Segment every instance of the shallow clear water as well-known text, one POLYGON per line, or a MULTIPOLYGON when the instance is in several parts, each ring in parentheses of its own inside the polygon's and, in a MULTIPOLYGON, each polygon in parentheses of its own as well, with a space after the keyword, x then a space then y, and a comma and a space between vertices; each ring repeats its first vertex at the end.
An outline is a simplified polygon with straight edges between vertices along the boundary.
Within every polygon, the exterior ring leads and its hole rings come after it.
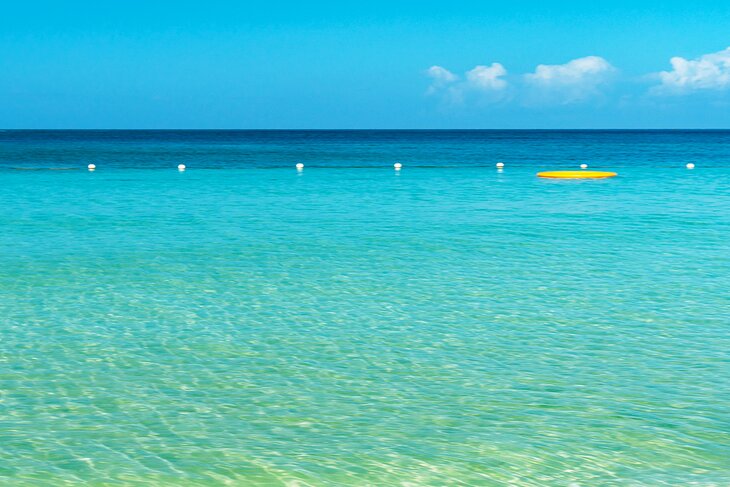
POLYGON ((71 134, 0 132, 0 484, 9 486, 110 485, 444 485, 587 486, 728 485, 730 475, 730 133, 517 133, 522 143, 502 133, 433 134, 373 133, 333 133, 280 133, 71 134), (617 178, 600 181, 552 181, 535 178, 537 169, 575 166, 575 160, 620 171, 617 178), (93 152, 98 171, 13 170, 84 166, 93 152), (508 165, 502 173, 493 169, 494 153, 508 165), (290 166, 301 159, 308 165, 300 174, 290 166), (396 158, 406 165, 399 174, 390 167, 396 158), (689 158, 699 166, 691 172, 683 167, 689 158), (597 160, 579 158, 581 146, 597 160), (183 174, 173 168, 180 161, 189 165, 183 174))

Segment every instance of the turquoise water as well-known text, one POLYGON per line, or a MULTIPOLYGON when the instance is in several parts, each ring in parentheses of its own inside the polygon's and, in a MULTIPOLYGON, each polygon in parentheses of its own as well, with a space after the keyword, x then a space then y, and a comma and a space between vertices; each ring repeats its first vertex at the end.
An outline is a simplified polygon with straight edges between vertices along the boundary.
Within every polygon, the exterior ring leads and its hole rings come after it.
MULTIPOLYGON (((399 173, 371 154, 385 150, 378 142, 352 156, 370 164, 316 164, 310 152, 303 173, 283 165, 280 151, 259 164, 234 164, 226 170, 203 164, 215 150, 209 143, 185 146, 187 172, 144 164, 173 146, 155 142, 155 151, 127 140, 114 142, 0 141, 0 358, 0 484, 11 486, 218 486, 392 486, 470 485, 479 486, 721 486, 730 484, 730 159, 698 160, 694 171, 685 170, 678 147, 635 143, 633 160, 590 162, 592 168, 619 168, 620 177, 599 181, 552 181, 535 178, 538 169, 575 166, 570 154, 551 153, 552 163, 519 160, 499 173, 488 162, 459 165, 458 142, 440 156, 445 163, 408 165, 399 173), (88 171, 12 170, 71 165, 88 148, 116 163, 88 171)), ((632 153, 631 142, 608 141, 594 134, 593 153, 632 153)), ((686 150, 709 157, 717 134, 697 135, 686 150)), ((422 160, 438 148, 433 144, 420 147, 422 160)), ((530 148, 515 142, 515 152, 528 154, 530 148)), ((418 151, 411 139, 397 143, 418 151)), ((333 149, 328 160, 344 159, 333 149)))

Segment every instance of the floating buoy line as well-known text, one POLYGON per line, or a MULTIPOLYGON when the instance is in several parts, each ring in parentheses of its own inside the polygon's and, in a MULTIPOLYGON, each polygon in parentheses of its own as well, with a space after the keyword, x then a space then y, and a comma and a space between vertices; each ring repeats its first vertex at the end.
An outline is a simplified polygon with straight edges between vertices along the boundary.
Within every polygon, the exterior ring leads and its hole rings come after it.
MULTIPOLYGON (((537 176, 541 178, 558 179, 603 179, 617 176, 617 172, 605 171, 591 171, 587 170, 588 164, 582 163, 579 170, 555 170, 538 172, 537 176)), ((497 162, 495 165, 499 172, 502 172, 505 166, 505 162, 497 162)), ((396 171, 400 171, 403 167, 403 163, 397 162, 392 165, 396 171)), ((97 167, 93 162, 87 165, 88 171, 95 171, 97 167)), ((304 167, 304 163, 296 163, 295 168, 299 171, 303 171, 304 167)), ((179 164, 177 167, 178 171, 182 172, 186 170, 186 164, 179 164)), ((684 166, 690 170, 696 167, 695 163, 688 163, 684 166)))

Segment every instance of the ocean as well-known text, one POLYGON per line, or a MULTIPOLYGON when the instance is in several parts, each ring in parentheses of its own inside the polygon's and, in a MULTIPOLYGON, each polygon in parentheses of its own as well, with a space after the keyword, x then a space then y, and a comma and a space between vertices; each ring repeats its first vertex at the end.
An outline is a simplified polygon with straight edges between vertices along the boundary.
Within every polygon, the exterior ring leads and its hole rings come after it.
POLYGON ((730 486, 730 131, 615 131, 0 131, 0 483, 4 486, 225 486, 730 486), (565 181, 536 178, 538 170, 575 169, 583 162, 593 169, 619 172, 613 179, 565 181))

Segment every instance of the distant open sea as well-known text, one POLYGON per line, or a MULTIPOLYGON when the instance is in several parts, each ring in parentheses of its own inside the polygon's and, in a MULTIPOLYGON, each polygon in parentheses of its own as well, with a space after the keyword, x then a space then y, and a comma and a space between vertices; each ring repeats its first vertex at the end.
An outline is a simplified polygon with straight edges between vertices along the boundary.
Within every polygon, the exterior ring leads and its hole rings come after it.
POLYGON ((730 485, 730 131, 10 131, 0 131, 0 486, 565 486, 725 486, 730 485), (559 181, 536 178, 539 169, 577 169, 579 164, 620 173, 608 180, 559 181))

